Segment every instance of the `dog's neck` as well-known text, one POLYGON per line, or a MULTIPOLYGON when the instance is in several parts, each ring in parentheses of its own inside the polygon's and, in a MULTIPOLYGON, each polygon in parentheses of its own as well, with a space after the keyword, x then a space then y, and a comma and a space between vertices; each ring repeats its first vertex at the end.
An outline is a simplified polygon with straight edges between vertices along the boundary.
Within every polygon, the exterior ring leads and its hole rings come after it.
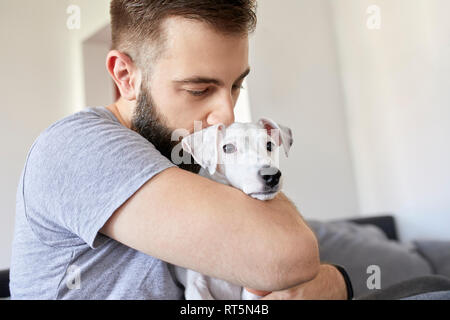
POLYGON ((217 171, 212 175, 206 170, 203 168, 201 168, 200 172, 199 170, 199 175, 222 184, 226 185, 230 185, 229 181, 228 180, 224 175, 217 171))

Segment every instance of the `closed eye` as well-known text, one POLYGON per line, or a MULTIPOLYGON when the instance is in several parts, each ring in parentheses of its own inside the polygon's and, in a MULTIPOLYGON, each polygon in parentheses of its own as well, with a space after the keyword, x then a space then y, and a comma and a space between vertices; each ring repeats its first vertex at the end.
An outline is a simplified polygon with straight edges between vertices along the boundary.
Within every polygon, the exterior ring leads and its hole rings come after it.
MULTIPOLYGON (((185 90, 191 95, 197 97, 203 96, 207 94, 211 91, 211 88, 207 88, 203 90, 185 90)), ((232 90, 235 91, 239 90, 244 89, 243 85, 241 84, 239 85, 233 85, 232 90)))
POLYGON ((196 97, 205 95, 206 94, 209 92, 210 88, 205 88, 207 89, 199 91, 193 90, 186 90, 187 92, 193 96, 197 96, 196 97))

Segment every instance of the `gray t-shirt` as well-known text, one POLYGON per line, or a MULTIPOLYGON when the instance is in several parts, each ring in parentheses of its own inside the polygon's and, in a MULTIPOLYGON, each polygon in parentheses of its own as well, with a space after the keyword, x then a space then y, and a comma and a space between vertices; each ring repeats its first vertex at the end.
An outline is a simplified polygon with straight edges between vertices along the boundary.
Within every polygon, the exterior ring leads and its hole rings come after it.
POLYGON ((183 288, 176 280, 167 263, 130 248, 99 233, 104 224, 119 207, 155 175, 174 165, 157 151, 154 146, 137 133, 122 126, 112 113, 103 106, 84 110, 59 121, 42 133, 33 145, 28 155, 17 192, 15 232, 13 244, 10 288, 13 299, 183 299, 183 288))

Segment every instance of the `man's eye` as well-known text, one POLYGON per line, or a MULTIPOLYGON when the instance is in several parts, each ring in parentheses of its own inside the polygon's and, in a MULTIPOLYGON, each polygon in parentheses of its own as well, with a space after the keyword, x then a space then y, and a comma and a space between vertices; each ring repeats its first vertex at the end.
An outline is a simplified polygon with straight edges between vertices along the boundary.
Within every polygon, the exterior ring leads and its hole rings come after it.
POLYGON ((206 94, 209 90, 209 88, 206 89, 201 91, 191 90, 187 90, 188 93, 194 96, 201 96, 206 94))
POLYGON ((232 144, 228 144, 223 146, 223 151, 228 154, 229 154, 233 153, 237 151, 236 147, 232 144))
POLYGON ((234 85, 233 88, 233 90, 237 90, 244 89, 243 85, 234 85))

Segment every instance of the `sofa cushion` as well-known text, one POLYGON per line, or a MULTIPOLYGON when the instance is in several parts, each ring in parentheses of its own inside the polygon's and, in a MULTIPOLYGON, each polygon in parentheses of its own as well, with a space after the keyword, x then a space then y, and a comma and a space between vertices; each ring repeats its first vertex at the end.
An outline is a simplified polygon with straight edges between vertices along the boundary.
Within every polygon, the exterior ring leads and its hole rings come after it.
POLYGON ((402 243, 388 239, 380 228, 372 225, 359 225, 352 222, 322 222, 308 219, 307 222, 318 238, 321 259, 322 263, 338 264, 344 266, 352 281, 355 297, 372 293, 374 289, 369 289, 368 283, 369 277, 371 283, 373 272, 369 267, 374 265, 380 268, 380 288, 382 289, 397 283, 420 276, 430 275, 434 272, 429 264, 416 250, 412 243, 402 243))
POLYGON ((429 262, 433 269, 436 274, 442 275, 450 278, 450 241, 424 240, 417 240, 413 242, 417 248, 418 252, 429 262))

